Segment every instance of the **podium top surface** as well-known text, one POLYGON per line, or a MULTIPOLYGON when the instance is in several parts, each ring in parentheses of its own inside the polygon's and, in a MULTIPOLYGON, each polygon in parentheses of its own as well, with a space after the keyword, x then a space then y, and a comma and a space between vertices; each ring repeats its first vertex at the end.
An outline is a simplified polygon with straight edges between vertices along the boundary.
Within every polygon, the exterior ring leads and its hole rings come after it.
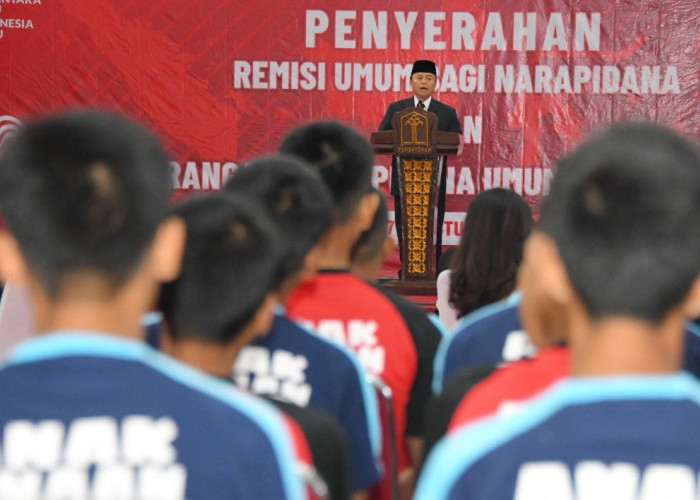
MULTIPOLYGON (((370 135, 370 142, 375 153, 379 155, 391 155, 398 154, 395 148, 401 144, 396 145, 394 139, 394 130, 374 132, 370 135)), ((457 155, 460 143, 460 138, 459 134, 451 132, 444 132, 438 131, 436 134, 436 153, 441 156, 446 155, 457 155)))
POLYGON ((436 114, 417 108, 408 108, 394 114, 392 118, 392 130, 375 132, 371 134, 370 141, 376 154, 386 154, 406 156, 443 155, 454 155, 458 153, 460 142, 459 134, 452 132, 442 132, 437 130, 439 119, 436 114))

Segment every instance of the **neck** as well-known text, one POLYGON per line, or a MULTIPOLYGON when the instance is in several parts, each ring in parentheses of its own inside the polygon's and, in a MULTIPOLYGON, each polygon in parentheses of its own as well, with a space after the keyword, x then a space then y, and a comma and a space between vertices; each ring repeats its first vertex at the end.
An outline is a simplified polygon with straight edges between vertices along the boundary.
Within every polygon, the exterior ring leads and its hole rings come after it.
POLYGON ((277 289, 277 297, 278 301, 281 305, 285 305, 293 291, 306 279, 311 279, 316 273, 311 273, 299 272, 283 281, 277 289))
POLYGON ((351 271, 355 274, 368 281, 373 282, 377 282, 383 259, 379 258, 362 262, 356 262, 352 264, 351 271))
POLYGON ((293 284, 289 282, 284 282, 278 289, 278 296, 280 304, 285 305, 287 302, 291 294, 296 288, 299 283, 297 281, 293 284))
POLYGON ((318 265, 319 269, 349 269, 351 262, 351 255, 352 247, 357 237, 356 232, 350 223, 344 226, 331 228, 328 237, 319 249, 319 256, 318 265))
POLYGON ((47 332, 61 330, 82 330, 103 332, 125 337, 137 339, 143 339, 143 329, 140 322, 143 315, 155 301, 156 285, 139 278, 132 280, 116 291, 109 291, 105 284, 95 280, 83 280, 63 287, 66 291, 61 293, 57 299, 50 298, 37 286, 29 286, 36 324, 37 332, 47 332))
POLYGON ((232 370, 233 364, 241 347, 238 343, 234 342, 226 345, 221 345, 209 343, 203 341, 187 339, 174 341, 169 335, 163 335, 163 351, 182 362, 201 371, 216 377, 230 377, 232 370))
POLYGON ((570 339, 574 374, 578 376, 633 375, 672 373, 679 370, 683 346, 683 316, 678 313, 672 313, 657 327, 639 319, 623 317, 612 317, 593 323, 571 322, 570 339))

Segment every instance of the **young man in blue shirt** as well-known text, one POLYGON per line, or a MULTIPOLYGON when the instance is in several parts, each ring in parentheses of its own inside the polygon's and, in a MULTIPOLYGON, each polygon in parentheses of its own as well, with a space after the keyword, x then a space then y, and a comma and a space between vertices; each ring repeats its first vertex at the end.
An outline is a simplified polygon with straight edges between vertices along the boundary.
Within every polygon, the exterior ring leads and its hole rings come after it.
MULTIPOLYGON (((618 126, 588 142, 562 161, 543 209, 540 225, 527 244, 525 259, 538 269, 545 291, 566 310, 568 342, 571 350, 573 379, 561 383, 511 417, 496 418, 468 427, 447 438, 431 455, 417 493, 418 499, 469 498, 562 499, 607 498, 697 498, 700 441, 696 429, 700 414, 700 386, 691 376, 679 373, 683 355, 684 321, 697 316, 700 304, 700 153, 693 144, 661 126, 646 124, 618 126)), ((528 305, 524 298, 523 325, 528 331, 528 305)))
POLYGON ((381 476, 378 464, 381 449, 379 423, 375 396, 356 357, 347 350, 312 332, 287 317, 284 306, 289 296, 304 278, 317 273, 319 244, 333 221, 333 202, 319 175, 299 160, 290 157, 280 156, 259 159, 243 166, 226 184, 225 191, 233 198, 245 198, 272 222, 279 236, 277 245, 282 254, 281 284, 276 289, 280 305, 270 330, 242 350, 235 364, 234 379, 239 386, 259 395, 290 403, 303 408, 314 407, 330 414, 341 424, 349 443, 353 491, 362 492, 378 482, 381 476))
POLYGON ((0 370, 0 419, 3 459, 0 469, 0 498, 157 498, 161 499, 304 498, 303 486, 294 471, 292 442, 278 413, 232 390, 229 386, 158 353, 144 344, 140 318, 153 307, 160 284, 178 276, 184 240, 183 221, 168 216, 169 161, 154 136, 120 116, 81 111, 29 124, 8 142, 0 157, 0 208, 8 229, 0 232, 0 270, 4 279, 29 288, 39 336, 17 347, 0 370))

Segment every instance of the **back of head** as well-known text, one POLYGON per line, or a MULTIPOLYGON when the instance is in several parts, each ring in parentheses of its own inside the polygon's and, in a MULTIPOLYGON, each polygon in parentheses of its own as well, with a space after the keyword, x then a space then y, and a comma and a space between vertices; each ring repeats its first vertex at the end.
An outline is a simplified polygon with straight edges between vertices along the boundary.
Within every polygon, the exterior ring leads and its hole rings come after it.
POLYGON ((344 224, 351 218, 361 199, 371 189, 371 176, 373 164, 373 154, 369 143, 358 133, 349 127, 337 122, 317 122, 296 129, 286 137, 280 147, 280 152, 300 157, 318 171, 333 198, 335 206, 335 224, 339 226, 344 224))
POLYGON ((372 191, 377 197, 379 201, 371 226, 361 234, 359 238, 354 244, 351 255, 352 264, 370 261, 378 257, 382 252, 387 237, 388 225, 388 214, 386 200, 384 195, 378 188, 373 188, 372 191))
POLYGON ((573 287, 593 319, 619 315, 641 319, 657 324, 684 299, 700 270, 700 153, 694 145, 666 128, 651 124, 619 125, 585 143, 560 163, 549 197, 544 201, 539 229, 554 240, 573 287))
POLYGON ((254 317, 268 294, 278 284, 279 254, 276 249, 273 229, 262 215, 244 201, 219 194, 189 198, 174 208, 173 213, 184 220, 188 232, 180 278, 163 286, 159 305, 174 340, 195 339, 217 344, 225 344, 233 340, 254 317))
POLYGON ((514 290, 518 268, 522 259, 524 243, 531 230, 533 222, 531 211, 524 199, 516 193, 507 189, 495 188, 481 193, 472 200, 467 215, 460 244, 452 260, 450 279, 450 301, 461 317, 478 308, 503 298, 514 290))
POLYGON ((152 241, 157 228, 167 214, 167 204, 170 191, 169 167, 167 158, 155 137, 141 127, 119 115, 88 111, 59 115, 27 124, 8 144, 0 159, 0 209, 8 227, 17 240, 25 259, 49 296, 56 298, 62 291, 62 279, 83 273, 94 273, 104 278, 113 290, 123 284, 134 272, 152 241))
POLYGON ((305 256, 318 242, 331 225, 333 218, 333 206, 331 197, 318 174, 295 158, 282 156, 258 159, 240 168, 224 187, 226 191, 237 196, 244 196, 253 203, 262 205, 263 210, 275 226, 279 237, 279 245, 284 254, 282 268, 282 280, 290 276, 303 268, 305 256))

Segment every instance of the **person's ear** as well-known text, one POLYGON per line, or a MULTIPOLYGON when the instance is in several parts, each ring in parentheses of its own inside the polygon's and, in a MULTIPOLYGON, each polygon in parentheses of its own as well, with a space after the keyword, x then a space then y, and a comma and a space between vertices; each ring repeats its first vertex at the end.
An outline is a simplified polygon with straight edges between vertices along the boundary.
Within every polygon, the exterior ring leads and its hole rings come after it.
POLYGON ((30 280, 31 275, 28 263, 25 259, 15 238, 8 232, 4 230, 0 232, 0 280, 4 283, 13 282, 11 283, 26 285, 30 280))
POLYGON ((688 294, 682 304, 682 310, 685 317, 690 320, 694 320, 700 318, 700 276, 698 276, 694 282, 688 294))
POLYGON ((544 234, 539 232, 535 232, 528 239, 526 245, 526 250, 530 255, 534 268, 543 284, 543 289, 550 299, 559 304, 563 304, 571 300, 574 294, 565 266, 561 258, 555 243, 551 238, 544 234))
POLYGON ((397 244, 391 236, 388 234, 383 244, 381 253, 383 262, 388 260, 392 258, 397 248, 397 244))
POLYGON ((175 280, 179 275, 183 256, 186 238, 186 227, 184 221, 177 217, 169 217, 159 227, 154 238, 149 257, 149 262, 152 275, 156 281, 164 283, 175 280))
POLYGON ((374 192, 370 192, 362 197, 361 199, 356 213, 357 215, 356 219, 359 231, 364 231, 370 228, 373 222, 380 203, 378 196, 384 196, 374 192))

